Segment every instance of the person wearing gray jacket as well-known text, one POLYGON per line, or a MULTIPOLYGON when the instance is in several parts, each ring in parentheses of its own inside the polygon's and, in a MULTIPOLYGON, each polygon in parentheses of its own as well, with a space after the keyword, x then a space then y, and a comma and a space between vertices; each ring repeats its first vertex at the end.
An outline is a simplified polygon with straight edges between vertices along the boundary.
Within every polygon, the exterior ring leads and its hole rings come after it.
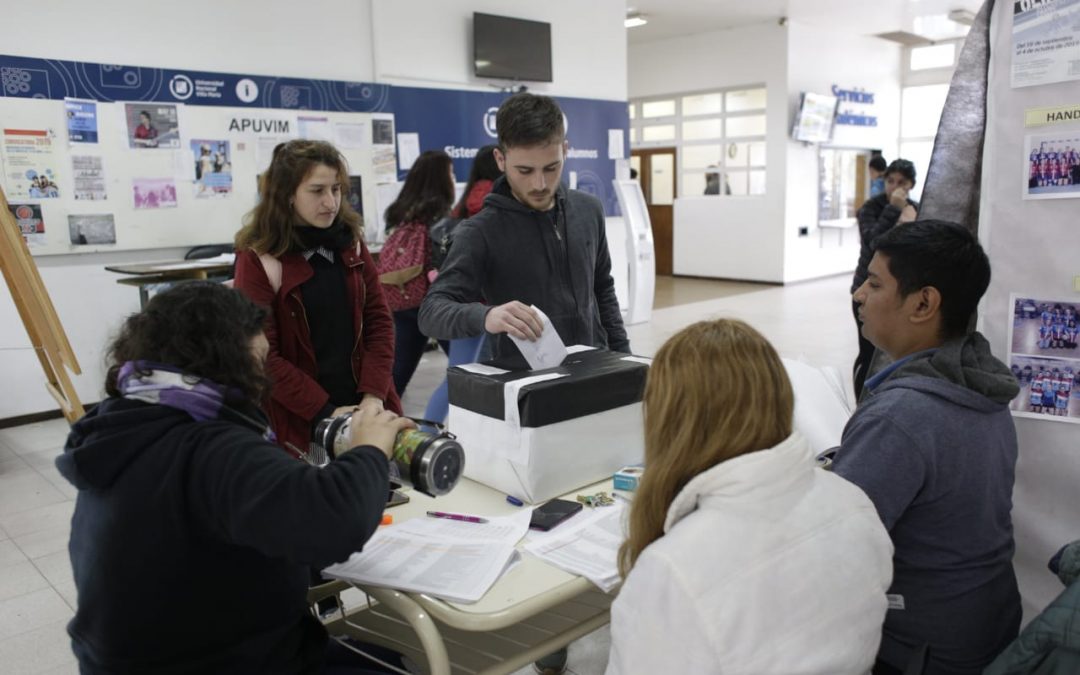
POLYGON ((853 293, 865 336, 894 362, 866 382, 866 393, 846 426, 833 463, 834 472, 861 487, 874 504, 894 543, 894 573, 875 675, 900 675, 914 655, 929 648, 925 675, 977 675, 1017 636, 1021 615, 1020 599, 1012 563, 1015 548, 1011 512, 1018 444, 1009 405, 1020 389, 1009 368, 993 356, 985 337, 967 329, 990 279, 990 263, 975 237, 961 225, 927 219, 896 227, 876 239, 866 281, 853 293))
POLYGON ((567 188, 560 183, 567 147, 562 112, 550 97, 521 93, 506 99, 496 115, 500 146, 493 152, 503 174, 485 200, 482 212, 457 226, 446 261, 420 307, 419 321, 422 333, 440 339, 453 339, 495 333, 492 356, 508 365, 520 363, 520 354, 508 336, 536 341, 544 328, 532 305, 545 312, 562 341, 629 353, 629 344, 614 288, 602 204, 592 196, 567 188))

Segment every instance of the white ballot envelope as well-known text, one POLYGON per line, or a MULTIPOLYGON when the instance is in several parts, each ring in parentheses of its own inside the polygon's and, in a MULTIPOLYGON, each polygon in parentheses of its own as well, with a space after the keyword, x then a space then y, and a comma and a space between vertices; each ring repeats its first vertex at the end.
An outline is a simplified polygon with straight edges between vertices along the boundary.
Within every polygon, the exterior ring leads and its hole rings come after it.
POLYGON ((528 363, 531 370, 538 370, 556 367, 562 364, 568 353, 565 345, 545 313, 534 305, 530 307, 539 314, 543 325, 541 336, 535 342, 510 336, 511 340, 515 343, 528 363))

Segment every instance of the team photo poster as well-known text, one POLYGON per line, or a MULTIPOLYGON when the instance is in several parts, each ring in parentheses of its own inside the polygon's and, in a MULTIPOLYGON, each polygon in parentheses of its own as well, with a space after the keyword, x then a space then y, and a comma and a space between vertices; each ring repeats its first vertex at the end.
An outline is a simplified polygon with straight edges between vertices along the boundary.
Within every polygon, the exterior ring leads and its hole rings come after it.
POLYGON ((1039 419, 1080 423, 1080 349, 1078 345, 1077 318, 1080 302, 1067 300, 1039 299, 1034 297, 1013 294, 1010 299, 1013 313, 1009 336, 1010 352, 1009 365, 1020 386, 1020 392, 1010 405, 1015 415, 1039 419))

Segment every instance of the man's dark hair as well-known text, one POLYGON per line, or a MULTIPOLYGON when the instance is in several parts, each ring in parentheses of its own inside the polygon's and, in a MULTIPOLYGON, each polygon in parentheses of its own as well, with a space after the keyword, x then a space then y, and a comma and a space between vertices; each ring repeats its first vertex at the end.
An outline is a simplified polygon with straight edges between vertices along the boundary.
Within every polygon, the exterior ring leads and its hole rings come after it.
POLYGON ((925 287, 932 286, 940 292, 943 337, 948 338, 963 336, 990 281, 991 271, 989 259, 974 235, 965 226, 941 220, 922 220, 893 228, 873 241, 873 248, 888 258, 889 273, 897 280, 899 293, 903 298, 925 287))
POLYGON ((496 118, 499 146, 503 149, 514 147, 539 145, 555 142, 562 142, 565 135, 565 128, 561 109, 551 97, 526 93, 519 93, 508 98, 499 107, 496 118))
POLYGON ((239 292, 214 282, 193 281, 182 283, 154 296, 142 311, 127 318, 109 348, 105 390, 111 396, 120 396, 116 379, 124 362, 141 360, 172 366, 190 375, 207 379, 236 391, 239 402, 259 403, 269 383, 251 351, 251 342, 262 330, 269 311, 256 305, 239 292))
POLYGON ((869 162, 869 167, 874 170, 882 173, 886 171, 887 165, 886 161, 882 155, 874 155, 869 162))
POLYGON ((911 161, 904 159, 897 159, 889 164, 885 172, 885 178, 894 173, 898 173, 911 182, 913 186, 916 184, 916 170, 914 165, 911 161))

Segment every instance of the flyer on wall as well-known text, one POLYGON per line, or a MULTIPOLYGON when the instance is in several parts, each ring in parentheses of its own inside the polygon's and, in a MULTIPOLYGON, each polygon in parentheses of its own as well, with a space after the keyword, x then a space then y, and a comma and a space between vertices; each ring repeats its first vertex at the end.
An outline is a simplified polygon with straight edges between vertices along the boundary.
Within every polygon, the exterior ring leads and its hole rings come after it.
POLYGON ((1013 0, 1013 12, 1011 84, 1012 88, 1040 85, 1080 79, 1080 0, 1013 0))
POLYGON ((68 215, 70 241, 73 246, 115 244, 116 240, 115 224, 113 214, 88 214, 86 215, 68 215))
POLYGON ((54 134, 52 130, 44 129, 5 129, 3 131, 3 141, 0 147, 4 168, 4 178, 7 196, 12 199, 46 199, 59 197, 57 162, 54 145, 54 134))
POLYGON ((93 101, 73 99, 69 98, 65 100, 66 119, 69 143, 98 143, 97 103, 93 101))
POLYGON ((194 182, 195 196, 199 198, 226 197, 232 190, 232 164, 230 152, 230 143, 226 140, 218 140, 199 139, 190 141, 194 170, 194 182))
POLYGON ((45 227, 40 204, 9 204, 8 206, 24 239, 30 248, 34 248, 45 245, 45 227))
POLYGON ((177 207, 177 197, 174 179, 168 178, 135 178, 133 182, 134 209, 153 209, 173 207, 177 207))
POLYGON ((127 130, 128 147, 134 149, 149 149, 160 148, 177 149, 181 148, 177 104, 147 103, 125 103, 124 107, 127 130))
POLYGON ((1020 394, 1009 404, 1015 416, 1044 420, 1080 423, 1080 353, 1077 323, 1080 301, 1042 298, 1014 293, 1010 297, 1012 312, 1009 340, 1010 350, 1009 365, 1020 386, 1020 394))
POLYGON ((77 156, 72 156, 72 163, 74 186, 74 199, 84 201, 98 201, 107 199, 106 184, 102 158, 97 156, 77 156))
POLYGON ((1023 198, 1028 200, 1080 198, 1080 129, 1025 135, 1024 177, 1024 186, 1023 198))

